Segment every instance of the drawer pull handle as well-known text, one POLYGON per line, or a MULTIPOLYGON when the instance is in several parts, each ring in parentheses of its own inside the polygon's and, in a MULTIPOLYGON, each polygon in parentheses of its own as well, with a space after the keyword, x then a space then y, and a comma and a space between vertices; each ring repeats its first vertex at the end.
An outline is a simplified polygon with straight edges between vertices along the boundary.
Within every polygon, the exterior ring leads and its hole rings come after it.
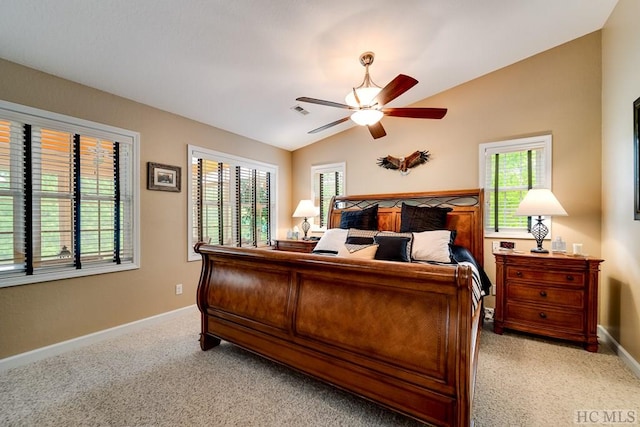
POLYGON ((541 318, 545 319, 547 316, 544 312, 540 312, 539 314, 540 318, 541 318))
POLYGON ((546 297, 547 295, 548 294, 544 291, 540 291, 540 293, 539 293, 541 297, 546 297))
POLYGON ((521 277, 523 276, 521 275, 523 275, 521 271, 517 271, 516 274, 516 276, 521 277))
POLYGON ((571 275, 567 275, 566 278, 567 281, 573 281, 574 279, 575 278, 571 275))

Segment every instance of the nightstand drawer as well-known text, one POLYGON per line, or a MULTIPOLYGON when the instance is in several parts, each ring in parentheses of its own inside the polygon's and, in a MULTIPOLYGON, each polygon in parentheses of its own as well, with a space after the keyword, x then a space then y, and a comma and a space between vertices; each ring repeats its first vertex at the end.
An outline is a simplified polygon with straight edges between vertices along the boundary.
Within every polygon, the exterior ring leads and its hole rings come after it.
POLYGON ((582 331, 584 322, 584 316, 582 311, 571 311, 551 309, 547 307, 537 307, 512 303, 508 303, 506 309, 507 318, 511 321, 516 322, 522 322, 534 325, 534 327, 547 328, 560 328, 564 330, 569 330, 582 331))
POLYGON ((538 303, 556 305, 560 307, 565 307, 569 308, 582 309, 584 305, 584 293, 582 290, 566 289, 562 289, 545 286, 537 286, 518 283, 508 283, 506 289, 507 294, 506 296, 509 301, 516 300, 538 303))
POLYGON ((312 253, 317 243, 317 240, 302 240, 277 239, 274 241, 276 250, 285 251, 307 253, 312 253))
POLYGON ((554 283, 577 286, 582 287, 585 282, 585 277, 583 272, 565 272, 550 270, 535 270, 513 266, 507 266, 506 271, 506 275, 507 279, 527 280, 527 281, 548 283, 554 283))

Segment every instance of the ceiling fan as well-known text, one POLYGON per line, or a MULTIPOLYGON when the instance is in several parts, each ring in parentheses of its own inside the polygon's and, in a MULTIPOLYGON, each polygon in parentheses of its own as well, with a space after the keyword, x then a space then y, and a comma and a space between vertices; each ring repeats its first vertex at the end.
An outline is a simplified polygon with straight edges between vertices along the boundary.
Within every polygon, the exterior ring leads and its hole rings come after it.
POLYGON ((354 122, 362 126, 367 126, 374 139, 384 137, 386 133, 380 121, 383 115, 410 118, 433 119, 442 119, 447 113, 447 108, 384 108, 384 105, 390 102, 407 91, 419 82, 415 79, 406 75, 400 74, 385 86, 381 88, 372 81, 369 75, 369 67, 373 62, 375 56, 374 52, 365 52, 360 57, 360 62, 365 68, 365 75, 362 84, 348 93, 345 99, 346 104, 307 97, 298 97, 297 101, 329 106, 354 111, 350 115, 310 131, 308 133, 317 133, 344 122, 351 118, 354 122))

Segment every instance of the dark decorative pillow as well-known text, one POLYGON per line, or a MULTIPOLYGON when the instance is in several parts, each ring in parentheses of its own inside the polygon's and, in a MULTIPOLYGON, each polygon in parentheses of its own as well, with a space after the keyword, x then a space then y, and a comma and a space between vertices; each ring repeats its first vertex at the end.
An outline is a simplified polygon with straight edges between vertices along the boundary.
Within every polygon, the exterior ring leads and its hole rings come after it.
POLYGON ((345 229, 353 228, 367 230, 377 230, 378 222, 377 220, 378 206, 377 204, 368 208, 360 210, 347 210, 342 212, 341 215, 340 228, 345 229))
POLYGON ((412 237, 411 233, 387 233, 381 232, 375 236, 374 241, 379 246, 374 259, 381 260, 407 262, 411 262, 411 257, 412 237))
POLYGON ((400 232, 418 232, 445 229, 446 227, 446 223, 447 213, 453 210, 452 208, 434 207, 422 207, 407 205, 403 201, 401 211, 401 227, 400 232))
POLYGON ((367 230, 353 229, 349 229, 346 241, 347 244, 366 245, 370 245, 374 243, 374 237, 378 234, 378 230, 367 230))

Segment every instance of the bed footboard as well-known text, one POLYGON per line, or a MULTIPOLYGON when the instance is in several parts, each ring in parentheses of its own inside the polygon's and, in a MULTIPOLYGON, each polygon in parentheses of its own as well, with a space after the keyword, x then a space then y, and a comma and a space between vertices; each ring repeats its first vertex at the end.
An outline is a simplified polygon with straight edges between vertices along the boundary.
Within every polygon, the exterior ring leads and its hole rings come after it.
POLYGON ((204 258, 197 299, 202 316, 201 347, 206 350, 225 340, 416 419, 437 425, 469 425, 470 420, 480 309, 471 310, 471 270, 464 266, 437 266, 348 259, 256 249, 231 248, 198 244, 196 250, 204 258))

